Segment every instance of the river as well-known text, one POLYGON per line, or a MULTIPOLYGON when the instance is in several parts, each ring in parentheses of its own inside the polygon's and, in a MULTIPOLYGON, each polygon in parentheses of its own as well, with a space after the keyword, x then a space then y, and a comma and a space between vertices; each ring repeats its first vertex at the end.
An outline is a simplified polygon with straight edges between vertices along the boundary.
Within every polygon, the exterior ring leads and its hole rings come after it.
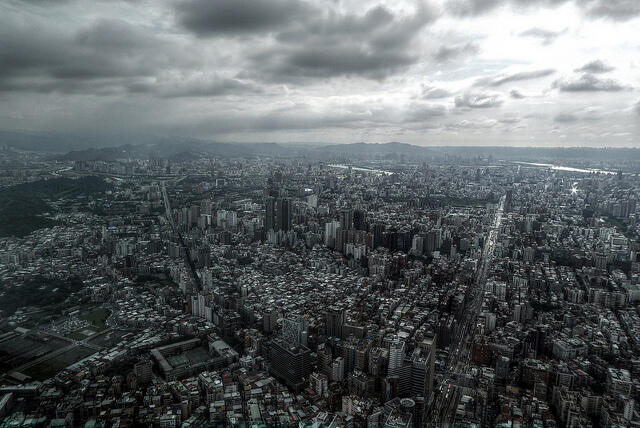
POLYGON ((330 164, 329 167, 336 168, 346 169, 350 168, 355 171, 359 171, 378 174, 379 175, 391 175, 394 173, 393 172, 375 169, 359 167, 352 166, 341 164, 330 164))
POLYGON ((553 170, 573 172, 588 173, 599 173, 603 174, 614 175, 618 172, 598 169, 584 169, 564 166, 560 166, 552 164, 538 163, 526 162, 518 161, 514 161, 514 163, 518 164, 531 166, 535 167, 548 168, 553 170))

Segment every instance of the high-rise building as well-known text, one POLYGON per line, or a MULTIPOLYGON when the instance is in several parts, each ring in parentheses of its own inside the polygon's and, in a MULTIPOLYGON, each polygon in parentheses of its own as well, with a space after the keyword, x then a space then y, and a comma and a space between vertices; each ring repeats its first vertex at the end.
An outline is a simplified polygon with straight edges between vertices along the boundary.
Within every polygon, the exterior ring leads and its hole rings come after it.
POLYGON ((513 190, 511 189, 506 190, 506 194, 504 206, 504 211, 509 213, 512 209, 513 203, 513 190))
POLYGON ((336 249, 336 243, 338 235, 341 230, 339 221, 332 221, 334 222, 329 222, 325 224, 325 246, 336 249))
POLYGON ((331 380, 335 382, 340 382, 344 380, 344 374, 345 370, 344 359, 341 357, 337 357, 333 362, 331 368, 331 380))
POLYGON ((292 343, 299 344, 307 346, 307 340, 308 322, 306 318, 302 317, 299 317, 294 319, 286 318, 284 319, 282 331, 283 337, 288 341, 292 343))
POLYGON ((404 341, 400 341, 398 338, 391 343, 389 350, 389 364, 388 368, 389 370, 389 374, 394 374, 394 371, 402 366, 404 361, 405 355, 405 345, 404 341))
POLYGON ((272 196, 268 196, 265 200, 265 209, 264 226, 266 233, 272 230, 275 232, 283 231, 284 232, 291 230, 291 199, 287 198, 275 198, 272 196))
POLYGON ((134 365, 134 372, 136 376, 137 383, 140 385, 146 385, 150 383, 152 379, 152 365, 151 361, 147 359, 139 362, 134 365))
POLYGON ((379 223, 375 223, 372 228, 373 238, 373 247, 374 249, 384 244, 383 237, 383 233, 384 235, 385 228, 384 224, 379 223))
POLYGON ((359 209, 357 209, 353 211, 353 228, 357 230, 364 230, 365 222, 365 212, 359 209))
POLYGON ((269 195, 265 200, 265 229, 267 232, 271 230, 276 232, 281 231, 287 232, 291 229, 292 221, 292 209, 291 200, 288 198, 275 198, 269 195))
POLYGON ((295 391, 298 392, 304 388, 305 382, 312 370, 311 357, 311 352, 307 347, 288 342, 284 338, 278 337, 272 341, 270 349, 271 373, 276 377, 282 380, 288 386, 295 391))
POLYGON ((340 211, 340 225, 343 230, 348 230, 352 229, 353 225, 353 211, 350 209, 345 208, 340 211))
POLYGON ((343 327, 345 323, 345 313, 344 309, 334 307, 327 309, 326 316, 326 335, 330 337, 342 337, 342 333, 343 327))
POLYGON ((291 200, 287 198, 279 198, 276 203, 276 231, 281 231, 287 232, 291 229, 292 221, 292 213, 291 200))
POLYGON ((266 333, 271 333, 276 330, 277 326, 277 312, 274 310, 269 310, 264 312, 263 313, 263 331, 266 333))
POLYGON ((275 230, 275 222, 276 200, 274 197, 270 196, 265 199, 265 229, 268 233, 269 230, 275 230))

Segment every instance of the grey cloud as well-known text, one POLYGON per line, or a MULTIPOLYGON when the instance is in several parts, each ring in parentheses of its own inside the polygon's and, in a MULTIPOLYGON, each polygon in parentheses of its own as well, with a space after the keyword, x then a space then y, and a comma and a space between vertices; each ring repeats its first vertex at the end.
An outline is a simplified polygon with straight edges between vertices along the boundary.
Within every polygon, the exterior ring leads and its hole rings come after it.
POLYGON ((554 117, 554 121, 557 123, 570 123, 580 121, 595 121, 599 120, 603 118, 602 114, 603 112, 602 108, 598 106, 593 106, 579 109, 572 112, 562 112, 554 117))
POLYGON ((276 38, 277 44, 259 51, 251 56, 253 71, 249 73, 270 81, 280 81, 284 79, 307 79, 312 77, 359 76, 376 79, 382 79, 417 62, 420 56, 412 48, 412 43, 422 28, 434 19, 433 12, 424 5, 420 5, 413 14, 406 16, 397 15, 382 7, 377 7, 368 11, 362 15, 344 14, 333 12, 296 26, 290 30, 281 32, 276 38))
POLYGON ((119 84, 125 77, 133 78, 152 75, 155 68, 165 64, 161 58, 151 50, 153 37, 143 35, 133 27, 121 21, 101 21, 73 35, 56 33, 46 28, 36 28, 34 24, 17 23, 7 20, 0 30, 0 38, 3 42, 0 46, 0 85, 3 90, 31 90, 37 92, 45 92, 49 91, 74 92, 85 89, 91 92, 99 92, 102 88, 119 84), (89 86, 86 81, 92 81, 93 87, 89 86))
POLYGON ((253 83, 235 79, 216 76, 208 76, 204 77, 190 78, 186 77, 178 79, 168 80, 159 79, 154 82, 145 82, 133 83, 127 88, 130 92, 139 93, 148 93, 167 98, 198 97, 213 97, 231 95, 261 94, 265 91, 253 83))
POLYGON ((442 62, 447 61, 458 58, 477 54, 480 50, 478 45, 470 42, 462 45, 442 46, 438 49, 434 55, 434 57, 437 61, 442 62))
POLYGON ((510 94, 511 98, 516 99, 523 99, 528 97, 525 95, 517 89, 512 89, 510 92, 510 94))
POLYGON ((578 117, 573 114, 569 113, 562 113, 555 116, 554 121, 558 123, 569 123, 578 121, 578 117))
POLYGON ((605 63, 601 60, 595 60, 586 64, 581 67, 574 70, 574 71, 578 72, 597 73, 595 74, 602 73, 606 73, 614 70, 616 68, 605 63))
POLYGON ((518 123, 522 121, 521 117, 515 114, 508 114, 499 119, 500 124, 501 123, 506 124, 514 124, 518 123))
POLYGON ((589 73, 585 73, 578 77, 561 79, 555 81, 552 87, 568 92, 581 92, 604 91, 613 92, 628 89, 619 82, 613 79, 609 79, 601 78, 589 73))
POLYGON ((76 33, 73 37, 73 43, 80 47, 103 53, 131 54, 136 52, 141 49, 151 49, 159 47, 160 41, 153 35, 139 27, 130 24, 123 20, 109 19, 101 19, 91 25, 83 28, 76 33))
POLYGON ((465 17, 470 16, 476 16, 484 14, 493 10, 500 6, 507 4, 520 7, 551 6, 555 6, 564 3, 569 0, 510 0, 506 1, 496 0, 448 0, 446 5, 447 10, 452 14, 465 17))
POLYGON ((214 77, 194 80, 188 75, 192 72, 183 72, 180 67, 188 70, 195 65, 190 52, 184 52, 179 45, 146 29, 116 19, 102 19, 84 26, 74 33, 63 34, 44 28, 38 30, 26 24, 8 21, 0 29, 0 38, 4 43, 0 44, 0 92, 21 92, 108 95, 122 95, 127 93, 146 94, 164 97, 187 97, 258 93, 262 90, 253 84, 236 79, 214 77), (172 79, 162 78, 161 72, 175 75, 172 79))
POLYGON ((635 109, 636 113, 640 114, 640 100, 638 100, 635 105, 635 109))
POLYGON ((500 6, 507 4, 516 7, 537 7, 544 6, 551 7, 558 6, 571 1, 586 15, 595 18, 605 18, 622 21, 630 20, 636 16, 640 15, 640 4, 637 0, 508 0, 504 1, 496 0, 448 0, 446 4, 446 8, 451 14, 465 17, 482 15, 491 11, 500 6))
POLYGON ((449 0, 446 4, 447 10, 454 15, 463 16, 475 16, 483 14, 499 6, 501 2, 498 0, 449 0))
POLYGON ((422 92, 422 97, 426 99, 439 99, 448 97, 452 95, 452 93, 446 89, 425 85, 424 84, 422 92))
POLYGON ((417 56, 404 52, 376 52, 365 47, 347 44, 343 46, 310 46, 306 49, 298 48, 283 52, 276 51, 269 53, 271 64, 266 64, 265 70, 271 73, 270 79, 278 81, 279 79, 292 78, 329 77, 345 75, 360 75, 371 78, 380 79, 408 66, 417 61, 417 56))
POLYGON ((476 82, 476 85, 484 85, 496 87, 510 82, 526 80, 536 79, 548 76, 556 72, 552 69, 540 69, 542 70, 537 70, 520 72, 508 74, 504 74, 496 76, 491 78, 487 78, 481 79, 476 82))
POLYGON ((640 2, 636 0, 587 0, 583 3, 579 4, 585 8, 587 15, 597 18, 606 18, 621 21, 626 21, 640 15, 640 2))
POLYGON ((524 37, 530 37, 537 38, 542 40, 543 44, 548 45, 554 42, 558 37, 567 32, 567 28, 561 31, 553 31, 544 29, 537 27, 533 27, 520 33, 519 36, 524 37))
POLYGON ((492 108, 501 106, 504 102, 500 94, 485 92, 467 92, 455 98, 455 105, 459 108, 492 108))
POLYGON ((178 21, 186 28, 201 36, 230 33, 239 33, 258 32, 272 30, 280 30, 283 25, 297 19, 307 19, 318 12, 308 4, 297 0, 218 0, 214 1, 204 0, 191 0, 176 3, 176 10, 178 21))
POLYGON ((445 125, 446 129, 454 131, 462 129, 487 129, 495 127, 499 122, 494 119, 487 119, 469 120, 465 119, 458 122, 445 125))
POLYGON ((422 122, 429 121, 437 117, 445 115, 446 111, 446 107, 436 104, 430 104, 426 105, 420 104, 415 104, 410 106, 408 112, 405 119, 409 122, 422 122))

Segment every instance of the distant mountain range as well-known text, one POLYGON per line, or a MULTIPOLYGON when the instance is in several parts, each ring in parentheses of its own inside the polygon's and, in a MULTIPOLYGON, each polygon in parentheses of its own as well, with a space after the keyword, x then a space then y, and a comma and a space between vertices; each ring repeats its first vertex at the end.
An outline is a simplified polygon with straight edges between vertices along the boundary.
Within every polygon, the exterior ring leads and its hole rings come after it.
POLYGON ((188 160, 203 157, 306 157, 312 159, 334 160, 365 159, 395 159, 430 160, 450 158, 470 159, 476 157, 512 160, 580 160, 640 162, 640 148, 594 148, 576 147, 569 148, 481 146, 420 146, 397 142, 381 143, 319 144, 227 143, 185 138, 160 137, 145 135, 81 135, 11 131, 0 131, 0 148, 50 153, 57 160, 106 160, 158 158, 176 160, 188 160))

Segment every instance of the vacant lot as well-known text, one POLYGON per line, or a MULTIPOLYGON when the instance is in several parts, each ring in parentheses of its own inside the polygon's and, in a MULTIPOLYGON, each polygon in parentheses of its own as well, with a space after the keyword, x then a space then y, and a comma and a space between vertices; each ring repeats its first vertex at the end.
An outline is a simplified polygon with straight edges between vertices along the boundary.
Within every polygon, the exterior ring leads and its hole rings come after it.
POLYGON ((37 380, 45 380, 55 375, 68 366, 96 352, 90 348, 82 346, 79 346, 54 358, 42 362, 24 371, 24 374, 32 377, 37 380))
POLYGON ((35 334, 28 334, 15 337, 0 343, 0 360, 4 369, 14 368, 40 357, 48 353, 69 345, 69 342, 57 338, 53 338, 49 336, 39 336, 35 334))
POLYGON ((107 328, 106 321, 110 314, 110 310, 103 308, 99 308, 84 314, 79 317, 90 322, 93 330, 97 332, 103 331, 107 328))

